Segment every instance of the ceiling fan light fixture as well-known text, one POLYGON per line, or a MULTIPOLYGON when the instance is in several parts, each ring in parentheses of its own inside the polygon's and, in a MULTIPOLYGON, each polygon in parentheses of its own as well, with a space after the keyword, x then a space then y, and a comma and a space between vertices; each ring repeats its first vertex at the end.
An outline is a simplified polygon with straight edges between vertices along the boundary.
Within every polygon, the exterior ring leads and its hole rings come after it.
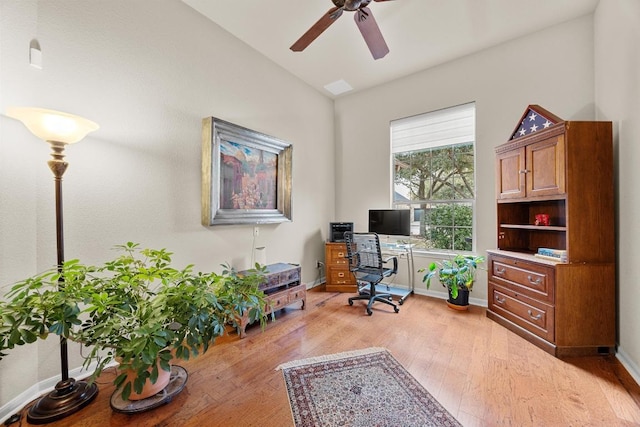
POLYGON ((335 81, 324 86, 325 89, 333 95, 336 96, 353 90, 353 87, 349 83, 342 79, 335 81))

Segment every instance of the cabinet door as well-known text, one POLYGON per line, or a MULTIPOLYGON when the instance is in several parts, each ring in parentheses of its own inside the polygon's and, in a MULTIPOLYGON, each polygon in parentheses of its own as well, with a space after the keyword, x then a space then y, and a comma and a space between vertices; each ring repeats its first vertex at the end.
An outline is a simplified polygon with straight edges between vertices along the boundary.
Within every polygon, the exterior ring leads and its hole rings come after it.
POLYGON ((526 196, 525 189, 525 147, 517 149, 511 150, 497 155, 496 163, 497 185, 496 194, 499 199, 522 198, 526 196))
POLYGON ((558 195, 565 193, 565 170, 564 161, 565 157, 564 144, 564 136, 561 135, 526 146, 526 177, 527 197, 558 195))

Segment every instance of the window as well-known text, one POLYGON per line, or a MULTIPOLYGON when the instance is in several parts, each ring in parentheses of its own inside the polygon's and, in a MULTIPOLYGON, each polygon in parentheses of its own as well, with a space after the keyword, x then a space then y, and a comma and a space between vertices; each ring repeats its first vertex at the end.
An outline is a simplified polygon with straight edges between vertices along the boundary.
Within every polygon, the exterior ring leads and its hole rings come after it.
POLYGON ((393 121, 390 126, 393 158, 393 208, 398 209, 410 209, 412 213, 411 236, 419 249, 444 249, 458 251, 472 251, 472 246, 475 200, 474 153, 475 143, 475 103, 471 103, 393 121))

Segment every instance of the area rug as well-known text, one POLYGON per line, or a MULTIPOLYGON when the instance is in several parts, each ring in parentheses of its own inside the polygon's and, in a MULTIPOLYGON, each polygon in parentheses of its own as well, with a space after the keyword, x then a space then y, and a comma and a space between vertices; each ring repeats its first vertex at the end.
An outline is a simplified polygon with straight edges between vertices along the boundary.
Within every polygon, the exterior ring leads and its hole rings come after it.
POLYGON ((427 390, 401 366, 385 348, 369 348, 361 350, 318 357, 285 363, 277 368, 282 370, 296 427, 331 427, 335 426, 354 427, 392 427, 462 426, 459 422, 431 396, 427 390))

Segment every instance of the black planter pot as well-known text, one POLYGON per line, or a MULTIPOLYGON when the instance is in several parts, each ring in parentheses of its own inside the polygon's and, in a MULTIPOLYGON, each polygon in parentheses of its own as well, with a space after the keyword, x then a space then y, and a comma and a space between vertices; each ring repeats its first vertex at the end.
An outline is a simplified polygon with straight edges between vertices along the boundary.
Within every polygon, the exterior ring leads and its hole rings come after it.
POLYGON ((447 301, 449 307, 458 310, 466 310, 469 305, 469 295, 470 291, 464 287, 458 289, 458 296, 454 300, 451 296, 451 292, 449 289, 449 298, 447 301))

